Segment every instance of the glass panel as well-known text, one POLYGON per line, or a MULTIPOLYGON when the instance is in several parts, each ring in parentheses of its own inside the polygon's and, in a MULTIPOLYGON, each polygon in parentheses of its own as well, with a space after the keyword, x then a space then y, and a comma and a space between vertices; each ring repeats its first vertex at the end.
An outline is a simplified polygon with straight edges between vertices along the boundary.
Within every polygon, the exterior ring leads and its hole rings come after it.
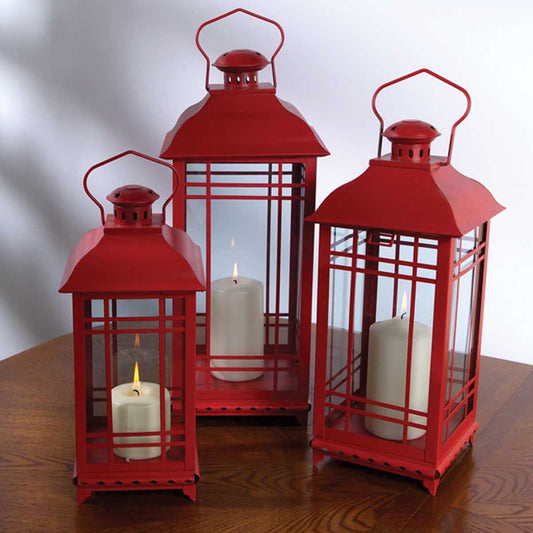
POLYGON ((132 299, 85 301, 85 340, 87 421, 87 461, 89 465, 103 463, 159 458, 166 447, 161 447, 161 419, 160 384, 163 373, 165 386, 163 391, 164 419, 163 429, 170 432, 165 439, 172 443, 166 454, 168 460, 183 460, 184 337, 185 333, 184 298, 170 299, 132 299), (98 323, 103 325, 91 329, 92 315, 96 311, 98 323), (111 431, 122 434, 111 438, 111 431), (164 368, 160 368, 162 350, 164 368), (159 315, 159 308, 164 309, 164 315, 159 315))
POLYGON ((469 382, 476 376, 475 363, 477 342, 474 341, 478 334, 476 311, 479 297, 480 265, 475 263, 484 256, 483 238, 484 230, 477 228, 464 237, 455 240, 454 282, 452 294, 448 366, 445 409, 445 420, 443 442, 447 440, 460 425, 474 405, 473 394, 475 390, 474 384, 469 382), (468 410, 464 407, 468 403, 468 410))
POLYGON ((122 299, 120 300, 115 300, 116 304, 116 316, 121 317, 157 317, 159 313, 159 301, 155 299, 122 299))
POLYGON ((421 264, 435 268, 435 263, 423 252, 426 246, 435 246, 437 242, 426 239, 422 246, 418 237, 396 235, 395 241, 391 247, 379 246, 380 264, 384 259, 393 260, 394 275, 390 277, 379 276, 377 286, 377 308, 376 321, 368 327, 368 367, 366 399, 396 407, 396 409, 376 404, 367 404, 366 412, 389 418, 367 417, 365 423, 366 430, 373 435, 386 439, 411 443, 424 438, 425 428, 412 425, 426 426, 427 416, 408 413, 405 408, 427 414, 431 352, 431 331, 434 295, 434 287, 418 282, 417 266, 421 264), (389 419, 397 419, 407 422, 407 427, 389 419))
POLYGON ((89 329, 102 329, 104 322, 98 319, 104 317, 104 306, 107 305, 103 300, 89 300, 85 302, 86 312, 86 317, 92 320, 88 323, 89 329))
MULTIPOLYGON (((187 202, 187 232, 194 243, 200 247, 205 269, 206 253, 206 200, 193 200, 189 199, 187 202)), ((197 293, 196 298, 197 318, 196 340, 198 354, 205 354, 206 332, 206 301, 207 293, 203 291, 197 293)), ((193 175, 189 179, 197 178, 197 176, 193 175)), ((206 176, 201 176, 204 181, 206 176)), ((205 196, 205 188, 203 193, 205 196)))
POLYGON ((102 423, 101 417, 106 417, 107 410, 106 399, 105 358, 105 337, 102 335, 91 335, 86 338, 86 348, 90 354, 87 360, 90 361, 91 367, 87 369, 87 373, 88 379, 92 379, 90 387, 93 391, 92 398, 92 412, 89 404, 88 407, 88 416, 90 428, 102 423))
POLYGON ((333 228, 331 234, 330 281, 329 317, 328 338, 328 354, 326 388, 326 416, 329 423, 333 423, 343 413, 332 406, 345 406, 347 402, 348 371, 348 353, 350 341, 350 295, 352 275, 349 270, 352 264, 354 231, 341 228, 333 228))
POLYGON ((354 256, 352 229, 334 228, 331 236, 329 342, 328 362, 326 422, 329 426, 355 435, 360 434, 399 442, 424 449, 426 433, 437 252, 437 243, 435 239, 381 232, 376 230, 358 231, 357 248, 354 256), (346 370, 351 364, 352 372, 348 376, 346 370), (353 331, 351 339, 346 331, 353 331))
POLYGON ((362 332, 363 314, 364 275, 357 272, 355 282, 354 299, 354 314, 352 330, 353 332, 353 344, 352 371, 351 390, 347 391, 351 394, 355 394, 360 396, 363 391, 360 389, 363 383, 361 377, 361 371, 363 364, 362 332))
POLYGON ((272 390, 292 390, 296 387, 297 365, 298 305, 301 256, 300 252, 303 215, 301 201, 304 197, 303 169, 301 165, 269 163, 254 164, 226 163, 187 165, 187 229, 193 240, 201 245, 205 266, 208 289, 206 295, 198 297, 197 314, 198 389, 225 389, 225 381, 232 391, 240 381, 253 389, 272 390))
MULTIPOLYGON (((349 287, 351 279, 351 273, 339 270, 332 270, 330 276, 330 286, 331 290, 330 297, 328 347, 328 370, 327 389, 341 393, 345 392, 347 360, 349 321, 349 287)), ((332 398, 333 403, 341 403, 341 398, 332 398)))

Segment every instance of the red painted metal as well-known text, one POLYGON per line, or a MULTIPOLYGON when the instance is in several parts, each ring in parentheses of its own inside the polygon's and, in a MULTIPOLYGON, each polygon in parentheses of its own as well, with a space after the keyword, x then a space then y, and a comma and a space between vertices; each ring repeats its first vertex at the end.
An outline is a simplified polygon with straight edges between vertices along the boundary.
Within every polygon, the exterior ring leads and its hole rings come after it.
POLYGON ((391 159, 411 162, 426 161, 430 161, 430 144, 440 133, 431 124, 418 120, 404 120, 393 124, 387 128, 383 134, 392 143, 391 152, 391 159))
POLYGON ((277 97, 274 61, 284 42, 283 30, 278 23, 242 9, 237 9, 202 24, 197 33, 197 45, 207 61, 206 87, 208 92, 204 99, 186 110, 166 137, 161 152, 161 157, 172 160, 174 168, 186 178, 179 183, 173 207, 173 224, 183 230, 194 231, 204 250, 207 291, 206 301, 199 303, 197 317, 198 336, 197 357, 197 411, 203 415, 260 415, 269 414, 307 416, 308 404, 314 226, 303 222, 315 209, 316 158, 329 153, 315 132, 295 108, 277 97), (245 253, 262 238, 265 242, 255 248, 262 264, 261 271, 241 273, 259 280, 264 284, 264 310, 265 332, 263 375, 258 379, 247 381, 225 381, 212 375, 212 371, 221 359, 240 366, 216 367, 217 371, 243 372, 252 370, 251 363, 259 357, 242 354, 220 356, 211 352, 211 284, 219 267, 220 229, 228 226, 227 217, 233 217, 244 229, 257 223, 257 231, 247 230, 247 236, 237 244, 245 253), (260 70, 270 62, 257 51, 235 50, 219 57, 214 65, 224 72, 225 84, 209 85, 210 60, 198 41, 204 26, 238 12, 248 14, 275 25, 280 30, 281 42, 270 59, 274 83, 259 83, 260 70))
POLYGON ((256 72, 261 70, 270 63, 263 54, 251 50, 243 49, 244 50, 239 49, 224 53, 213 63, 213 66, 217 67, 220 71, 229 73, 250 72, 256 72))
MULTIPOLYGON (((285 38, 283 29, 279 23, 263 16, 242 8, 237 8, 222 15, 218 16, 203 23, 197 30, 195 41, 199 50, 206 60, 206 78, 205 87, 208 92, 210 89, 209 78, 211 61, 208 55, 200 44, 200 34, 205 27, 237 13, 242 13, 258 19, 273 25, 277 28, 280 33, 280 42, 270 59, 269 63, 271 63, 273 83, 274 87, 277 87, 275 64, 274 62, 284 43, 285 38)), ((260 65, 264 62, 260 60, 260 65)), ((267 65, 265 63, 263 67, 267 65)))
POLYGON ((354 226, 370 228, 394 228, 398 231, 423 233, 434 235, 461 237, 504 209, 482 184, 461 174, 449 164, 443 165, 444 159, 438 156, 420 155, 421 147, 431 142, 431 136, 425 132, 425 123, 419 122, 417 128, 403 122, 398 124, 402 134, 401 138, 394 137, 392 131, 386 134, 392 138, 393 153, 369 160, 369 167, 362 175, 338 188, 326 198, 309 220, 316 223, 328 223, 338 226, 354 226), (422 126, 425 137, 420 138, 420 126, 422 126))
MULTIPOLYGON (((76 431, 76 463, 74 476, 78 491, 78 501, 83 502, 93 491, 172 489, 180 489, 194 501, 199 471, 196 448, 194 391, 196 292, 206 290, 200 248, 181 230, 163 224, 164 214, 151 215, 151 205, 159 196, 150 189, 135 185, 120 187, 107 196, 115 207, 115 215, 108 215, 102 226, 86 233, 70 253, 59 291, 73 294, 74 362, 76 431), (135 406, 115 411, 114 388, 132 382, 134 361, 139 363, 141 381, 137 395, 157 403, 150 420, 143 418, 146 411, 135 411, 135 406), (138 414, 141 426, 131 430, 129 413, 138 414), (127 412, 129 431, 115 428, 127 412), (147 458, 131 457, 140 454, 147 458)), ((129 150, 94 166, 85 174, 84 187, 103 215, 103 208, 87 189, 87 177, 95 168, 128 155, 134 155, 168 166, 165 162, 129 150)), ((129 396, 135 396, 133 384, 129 396)), ((172 196, 163 204, 165 209, 172 196)))
POLYGON ((373 107, 381 125, 380 133, 392 142, 392 154, 371 159, 369 168, 358 178, 332 192, 307 220, 320 224, 314 415, 312 448, 315 466, 328 456, 421 480, 431 494, 435 495, 441 477, 465 445, 474 441, 483 304, 488 243, 488 220, 503 209, 482 185, 456 171, 450 164, 455 127, 465 118, 470 106, 470 98, 465 90, 425 68, 379 87, 373 98, 373 107), (382 88, 425 71, 460 90, 467 96, 467 112, 454 124, 448 158, 430 156, 429 144, 439 134, 434 127, 422 121, 400 121, 383 131, 383 121, 375 107, 376 96, 382 88), (376 323, 382 328, 400 324, 404 317, 399 308, 403 290, 408 296, 405 346, 389 330, 371 328, 376 323), (376 348, 372 348, 371 329, 375 338, 390 342, 384 355, 391 358, 370 376, 370 368, 375 368, 376 348), (422 348, 421 332, 431 337, 430 348, 422 348), (391 374, 389 367, 399 360, 405 361, 391 374), (382 437, 370 429, 380 427, 382 437), (392 389, 396 399, 386 399, 392 389))
POLYGON ((224 73, 224 87, 227 89, 248 89, 258 87, 258 71, 262 70, 269 62, 261 53, 250 50, 234 50, 225 53, 220 56, 213 65, 224 73))
POLYGON ((200 102, 188 108, 179 118, 174 128, 167 134, 161 150, 161 157, 167 159, 203 162, 207 160, 218 161, 230 161, 243 160, 264 161, 296 159, 329 155, 329 153, 316 133, 306 122, 297 109, 290 104, 277 98, 273 89, 258 84, 257 88, 251 88, 246 91, 235 91, 224 89, 211 89, 208 95, 200 102))
POLYGON ((372 99, 372 108, 380 123, 380 129, 378 145, 378 159, 381 155, 383 131, 384 127, 384 121, 377 109, 376 103, 378 94, 384 89, 388 87, 423 73, 425 73, 447 84, 463 93, 466 99, 467 104, 463 115, 452 125, 449 145, 448 154, 445 160, 440 163, 443 165, 447 165, 451 162, 456 128, 460 123, 464 121, 470 112, 471 106, 471 98, 469 94, 463 87, 428 69, 423 68, 413 72, 390 81, 380 86, 375 92, 372 99))
POLYGON ((83 188, 86 193, 99 209, 101 217, 102 224, 105 224, 105 215, 103 207, 90 191, 88 185, 88 179, 91 173, 98 168, 105 165, 127 156, 132 155, 170 168, 173 173, 175 185, 169 197, 165 201, 162 207, 161 223, 165 225, 165 218, 166 208, 176 193, 179 176, 174 168, 168 163, 139 152, 132 150, 127 150, 96 164, 89 168, 84 177, 83 182, 83 188))
POLYGON ((159 195, 147 187, 136 185, 127 185, 116 189, 105 197, 114 205, 114 223, 121 225, 151 225, 152 221, 152 205, 159 197, 159 195))

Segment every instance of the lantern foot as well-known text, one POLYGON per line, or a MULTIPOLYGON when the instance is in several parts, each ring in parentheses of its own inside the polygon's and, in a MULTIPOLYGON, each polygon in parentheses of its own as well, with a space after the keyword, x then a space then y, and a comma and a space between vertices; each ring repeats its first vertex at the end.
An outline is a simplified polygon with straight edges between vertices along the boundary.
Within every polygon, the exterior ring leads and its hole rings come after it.
POLYGON ((313 451, 313 465, 314 467, 318 467, 319 463, 323 461, 325 458, 325 454, 321 452, 314 450, 313 451))
POLYGON ((435 496, 439 485, 440 480, 438 479, 424 479, 423 482, 424 487, 425 487, 432 496, 435 496))
POLYGON ((91 495, 92 491, 89 489, 82 488, 84 489, 77 488, 77 500, 79 504, 84 503, 91 495))
POLYGON ((194 485, 188 485, 183 487, 182 490, 184 495, 188 497, 192 502, 196 501, 197 497, 197 487, 194 483, 194 485))

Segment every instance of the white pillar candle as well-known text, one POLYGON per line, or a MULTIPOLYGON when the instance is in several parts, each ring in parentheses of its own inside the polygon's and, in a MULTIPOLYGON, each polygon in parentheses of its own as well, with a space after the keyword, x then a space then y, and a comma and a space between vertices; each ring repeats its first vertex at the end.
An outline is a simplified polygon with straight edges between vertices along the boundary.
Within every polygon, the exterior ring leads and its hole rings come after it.
MULTIPOLYGON (((118 385, 112 389, 112 417, 114 433, 141 432, 151 432, 160 431, 160 386, 154 383, 146 382, 141 383, 134 378, 134 382, 118 385)), ((161 447, 159 446, 147 447, 115 448, 114 453, 119 456, 128 459, 148 459, 157 457, 161 455, 161 447)), ((114 437, 114 444, 153 443, 160 443, 160 436, 114 437)), ((166 430, 170 430, 171 418, 170 393, 166 387, 164 392, 165 402, 165 420, 166 430)), ((167 436, 167 441, 170 441, 170 436, 167 436)))
MULTIPOLYGON (((406 372, 407 366, 409 328, 410 319, 402 314, 403 318, 397 316, 389 320, 374 323, 369 329, 369 343, 366 398, 404 408, 407 378, 406 372)), ((415 321, 413 331, 409 408, 427 413, 428 402, 431 354, 431 329, 423 324, 415 321)), ((365 417, 365 427, 372 434, 382 438, 401 441, 403 437, 403 425, 370 417, 365 417)), ((372 413, 403 420, 405 414, 395 410, 367 404, 366 411, 372 413)), ((425 434, 425 429, 408 427, 407 440, 419 438, 425 434)), ((427 424, 427 418, 417 415, 410 415, 408 421, 421 424, 427 424)))
MULTIPOLYGON (((210 332, 210 353, 214 356, 229 355, 233 356, 246 355, 251 356, 264 356, 263 285, 261 281, 244 277, 238 276, 235 263, 233 276, 216 280, 211 285, 210 332)), ((211 359, 211 367, 249 367, 261 369, 265 366, 263 357, 256 359, 211 359)), ((263 373, 262 369, 255 371, 212 371, 212 375, 219 379, 229 381, 246 381, 259 378, 263 373)))

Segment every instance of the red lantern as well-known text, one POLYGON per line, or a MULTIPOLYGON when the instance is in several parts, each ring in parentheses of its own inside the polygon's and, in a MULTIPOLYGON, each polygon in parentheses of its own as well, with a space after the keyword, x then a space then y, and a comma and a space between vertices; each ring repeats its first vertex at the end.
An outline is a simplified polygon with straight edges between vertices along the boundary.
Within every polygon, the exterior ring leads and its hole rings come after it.
POLYGON ((93 166, 84 177, 84 189, 100 210, 103 225, 86 233, 70 254, 59 290, 73 295, 74 361, 76 430, 76 464, 74 478, 78 488, 78 499, 81 503, 94 491, 165 489, 180 489, 194 501, 198 474, 195 427, 194 391, 196 292, 205 290, 200 250, 184 232, 166 225, 163 217, 171 195, 163 206, 163 214, 152 214, 152 204, 159 196, 149 188, 133 185, 118 188, 107 197, 114 205, 114 213, 105 219, 103 207, 87 189, 87 178, 97 168, 130 154, 170 167, 167 163, 136 152, 128 151, 93 166))
POLYGON ((295 108, 277 97, 274 61, 283 44, 284 36, 281 26, 276 22, 243 9, 237 9, 201 24, 196 36, 197 46, 207 62, 206 86, 207 94, 204 99, 186 110, 166 137, 161 153, 185 179, 179 183, 173 214, 173 225, 186 231, 204 248, 207 291, 205 299, 199 299, 197 311, 197 410, 200 415, 295 415, 305 419, 308 408, 308 395, 314 228, 302 221, 313 212, 315 199, 316 157, 329 154, 320 139, 295 108), (281 41, 270 60, 253 50, 234 50, 223 54, 212 64, 224 73, 224 85, 209 84, 211 61, 199 42, 200 33, 206 26, 238 12, 244 13, 274 25, 280 31, 281 41), (274 84, 259 82, 260 71, 270 62, 274 84))
POLYGON ((382 85, 373 96, 373 109, 381 124, 378 155, 362 175, 331 193, 308 220, 320 224, 319 264, 313 452, 315 465, 328 456, 418 479, 434 496, 441 477, 463 447, 475 437, 483 303, 490 218, 503 209, 481 184, 460 174, 450 164, 456 126, 470 113, 470 97, 464 89, 425 68, 382 85), (432 125, 416 120, 405 120, 392 125, 383 132, 383 121, 375 106, 376 97, 383 88, 425 72, 461 91, 467 97, 467 110, 452 128, 447 158, 430 155, 430 144, 439 133, 432 125), (392 153, 381 157, 381 135, 392 141, 392 153))

